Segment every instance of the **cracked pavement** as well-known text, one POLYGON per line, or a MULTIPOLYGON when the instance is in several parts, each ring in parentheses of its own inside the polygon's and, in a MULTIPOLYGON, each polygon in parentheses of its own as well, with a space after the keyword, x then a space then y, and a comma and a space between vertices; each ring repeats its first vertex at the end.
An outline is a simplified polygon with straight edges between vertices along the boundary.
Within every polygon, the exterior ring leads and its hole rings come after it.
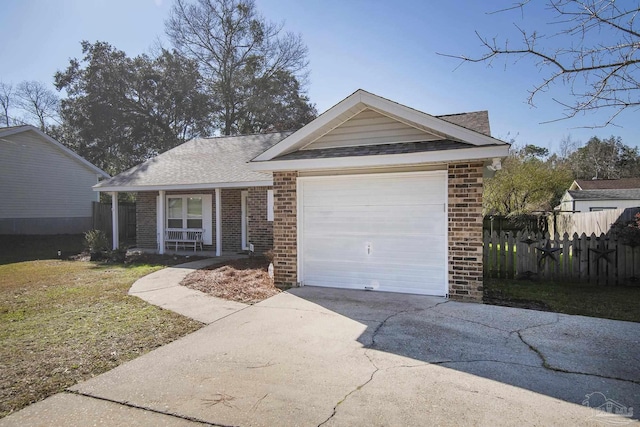
MULTIPOLYGON (((452 302, 439 298, 306 287, 292 290, 222 318, 190 335, 1 420, 0 426, 7 425, 217 425, 232 426, 257 425, 343 426, 364 425, 603 425, 603 419, 592 409, 582 405, 587 394, 597 392, 626 407, 640 407, 640 324, 484 305, 452 302)), ((614 421, 637 423, 637 408, 633 420, 621 418, 614 421)))

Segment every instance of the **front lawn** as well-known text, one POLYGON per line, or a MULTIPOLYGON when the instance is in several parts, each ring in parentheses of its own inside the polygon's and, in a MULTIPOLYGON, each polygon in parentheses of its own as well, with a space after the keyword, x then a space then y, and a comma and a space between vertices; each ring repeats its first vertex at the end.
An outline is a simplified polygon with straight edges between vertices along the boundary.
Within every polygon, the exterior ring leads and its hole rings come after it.
MULTIPOLYGON (((201 324, 172 312, 161 309, 126 294, 132 283, 139 278, 163 267, 156 262, 144 262, 144 258, 127 265, 105 264, 81 261, 46 260, 11 263, 0 265, 0 370, 0 418, 29 404, 61 391, 78 382, 97 375, 200 328, 201 324)), ((183 261, 171 258, 167 262, 172 263, 183 261)))
POLYGON ((579 315, 629 321, 640 322, 640 286, 608 286, 574 283, 561 283, 511 280, 501 279, 485 279, 484 303, 545 310, 568 314, 579 315))

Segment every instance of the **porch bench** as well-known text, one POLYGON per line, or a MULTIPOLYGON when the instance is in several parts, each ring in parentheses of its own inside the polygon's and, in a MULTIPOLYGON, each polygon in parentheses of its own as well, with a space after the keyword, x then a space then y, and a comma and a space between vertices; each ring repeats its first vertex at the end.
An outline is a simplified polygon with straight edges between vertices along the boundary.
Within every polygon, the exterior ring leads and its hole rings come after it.
POLYGON ((170 228, 165 230, 165 248, 170 248, 175 247, 176 252, 180 246, 185 249, 193 247, 195 253, 198 248, 203 251, 203 239, 204 229, 178 229, 170 228))

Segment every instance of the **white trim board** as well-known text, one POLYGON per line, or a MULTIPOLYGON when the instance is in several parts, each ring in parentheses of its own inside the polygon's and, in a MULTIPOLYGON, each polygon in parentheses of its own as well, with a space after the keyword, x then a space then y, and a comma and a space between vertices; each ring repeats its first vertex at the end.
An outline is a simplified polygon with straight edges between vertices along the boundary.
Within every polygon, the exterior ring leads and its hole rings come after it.
POLYGON ((213 190, 217 188, 236 188, 259 187, 268 187, 273 185, 273 180, 266 181, 235 182, 223 183, 199 184, 184 184, 166 185, 144 186, 108 186, 100 187, 99 184, 92 187, 94 191, 103 192, 127 192, 150 191, 156 191, 163 190, 167 191, 178 190, 213 190))
POLYGON ((475 161, 506 157, 509 152, 509 144, 493 146, 466 148, 437 151, 431 151, 412 153, 365 156, 289 160, 274 160, 266 162, 252 163, 252 169, 262 171, 277 171, 327 169, 358 168, 393 166, 404 166, 420 164, 434 164, 464 161, 475 161))

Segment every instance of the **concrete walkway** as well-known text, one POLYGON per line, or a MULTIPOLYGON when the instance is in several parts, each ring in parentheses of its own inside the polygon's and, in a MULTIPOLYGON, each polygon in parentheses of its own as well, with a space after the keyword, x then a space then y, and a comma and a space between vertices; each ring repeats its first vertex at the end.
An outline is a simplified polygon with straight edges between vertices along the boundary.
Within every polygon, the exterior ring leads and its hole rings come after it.
POLYGON ((247 304, 219 299, 198 291, 180 285, 180 283, 187 275, 196 270, 215 264, 238 258, 237 256, 228 256, 195 261, 163 269, 148 275, 135 282, 129 290, 129 294, 140 298, 150 303, 186 316, 205 324, 210 324, 215 321, 245 308, 247 304))
POLYGON ((137 284, 131 293, 211 323, 198 331, 0 420, 0 426, 98 425, 111 426, 192 426, 203 425, 246 426, 456 426, 637 425, 640 396, 640 324, 486 305, 458 303, 435 297, 306 287, 289 290, 252 306, 233 304, 182 290, 176 283, 194 269, 216 261, 205 260, 163 270, 137 284), (622 415, 613 415, 593 408, 617 408, 622 415))

